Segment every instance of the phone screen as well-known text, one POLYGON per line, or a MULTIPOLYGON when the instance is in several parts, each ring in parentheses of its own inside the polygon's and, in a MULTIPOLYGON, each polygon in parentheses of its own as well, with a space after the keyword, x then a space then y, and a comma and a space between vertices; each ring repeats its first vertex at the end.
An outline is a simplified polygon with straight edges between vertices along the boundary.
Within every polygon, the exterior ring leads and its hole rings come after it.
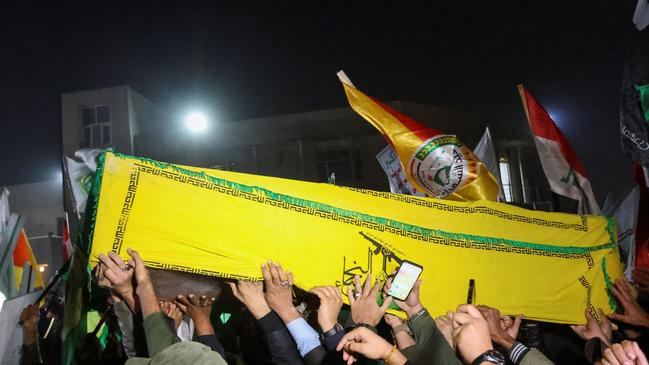
POLYGON ((399 300, 405 300, 419 277, 423 269, 422 267, 408 261, 403 261, 397 273, 392 282, 392 284, 387 294, 399 300))

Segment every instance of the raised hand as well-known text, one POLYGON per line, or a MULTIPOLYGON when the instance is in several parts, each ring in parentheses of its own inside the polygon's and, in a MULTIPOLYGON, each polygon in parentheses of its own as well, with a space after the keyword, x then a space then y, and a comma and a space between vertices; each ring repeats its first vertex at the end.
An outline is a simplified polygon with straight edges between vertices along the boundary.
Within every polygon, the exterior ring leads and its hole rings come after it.
POLYGON ((145 265, 138 252, 128 247, 127 251, 131 258, 130 262, 133 264, 134 274, 136 281, 136 292, 139 300, 143 318, 147 318, 149 315, 160 311, 160 307, 149 274, 148 270, 145 265))
POLYGON ((377 296, 379 292, 379 284, 378 280, 372 287, 371 281, 372 275, 368 274, 362 289, 359 293, 360 283, 359 275, 355 275, 354 280, 356 289, 355 293, 349 285, 348 290, 348 299, 350 303, 352 320, 356 324, 367 324, 375 326, 379 323, 392 301, 392 297, 386 297, 382 305, 380 307, 377 302, 377 296))
POLYGON ((37 328, 39 317, 39 309, 38 305, 32 304, 24 308, 20 315, 20 323, 23 329, 24 336, 23 341, 24 344, 29 345, 35 343, 37 339, 37 328))
MULTIPOLYGON (((420 287, 422 283, 422 280, 417 280, 414 285, 411 291, 405 301, 397 300, 399 299, 394 298, 394 302, 398 305, 397 306, 408 314, 408 316, 412 316, 419 311, 424 308, 420 301, 420 287)), ((388 292, 392 284, 393 277, 398 272, 395 270, 390 277, 386 282, 383 288, 384 297, 388 297, 388 292)))
POLYGON ((451 348, 455 348, 453 340, 453 318, 454 314, 452 311, 448 311, 446 315, 437 317, 435 320, 435 323, 437 327, 443 335, 446 340, 449 344, 451 348))
POLYGON ((604 350, 604 356, 601 362, 604 365, 617 365, 621 364, 628 365, 634 364, 639 365, 649 365, 646 357, 636 342, 628 341, 625 340, 621 343, 617 343, 604 350))
POLYGON ((192 319, 195 325, 195 332, 197 336, 212 335, 215 333, 210 321, 211 307, 215 299, 216 298, 208 298, 207 296, 203 295, 199 297, 190 293, 188 296, 179 295, 176 300, 176 304, 180 310, 192 319))
POLYGON ((613 326, 600 307, 598 311, 601 319, 601 323, 598 323, 587 308, 585 310, 585 316, 587 320, 587 325, 570 325, 571 329, 579 336, 586 341, 596 337, 600 338, 607 346, 611 346, 613 326))
MULTIPOLYGON (((118 255, 113 252, 109 252, 107 256, 103 254, 99 254, 100 266, 99 270, 103 275, 105 279, 107 279, 109 288, 121 297, 124 298, 129 295, 132 295, 133 291, 132 281, 133 275, 133 269, 131 263, 125 263, 118 255)), ((101 283, 107 283, 103 279, 101 283)))
POLYGON ((267 265, 261 264, 262 273, 264 278, 264 285, 266 290, 265 297, 268 306, 277 313, 284 322, 286 324, 299 317, 299 313, 293 305, 292 300, 293 298, 292 293, 293 277, 290 272, 285 272, 279 263, 275 264, 270 260, 267 265))
POLYGON ((513 346, 516 340, 522 319, 522 316, 518 316, 514 319, 508 316, 502 317, 500 313, 497 309, 482 305, 477 307, 487 323, 489 331, 492 341, 501 346, 507 350, 513 346))
POLYGON ((337 351, 343 351, 343 359, 349 365, 358 360, 358 353, 369 359, 382 360, 389 365, 405 364, 406 358, 392 345, 379 336, 368 329, 363 327, 359 327, 344 335, 337 346, 337 351))
POLYGON ((633 325, 645 327, 649 328, 649 315, 639 304, 622 280, 617 280, 612 289, 613 293, 617 299, 619 304, 621 304, 624 310, 624 314, 613 313, 609 315, 609 319, 618 320, 633 325))
POLYGON ((232 282, 228 282, 228 284, 232 290, 234 296, 246 306, 253 316, 258 320, 268 314, 271 310, 266 301, 263 289, 263 283, 259 281, 258 282, 244 281, 239 280, 236 283, 232 282))
POLYGON ((159 301, 161 312, 174 321, 174 328, 177 330, 181 323, 183 317, 183 313, 174 302, 168 301, 159 301))
POLYGON ((464 304, 459 306, 453 317, 454 325, 453 338, 461 357, 465 363, 471 363, 480 355, 489 350, 493 349, 488 324, 478 309, 469 304, 464 304))
POLYGON ((318 323, 320 326, 322 331, 326 332, 334 328, 334 327, 337 322, 338 315, 342 307, 343 303, 340 292, 336 287, 330 286, 319 286, 311 289, 310 292, 316 295, 320 298, 320 305, 317 312, 318 323))

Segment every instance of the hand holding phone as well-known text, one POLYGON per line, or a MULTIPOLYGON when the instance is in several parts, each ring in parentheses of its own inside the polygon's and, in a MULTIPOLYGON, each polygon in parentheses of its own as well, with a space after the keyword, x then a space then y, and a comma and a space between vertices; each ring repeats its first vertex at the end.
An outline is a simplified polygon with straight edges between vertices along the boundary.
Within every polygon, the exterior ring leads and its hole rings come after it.
POLYGON ((423 267, 412 262, 404 260, 401 265, 391 284, 390 288, 386 294, 396 299, 403 301, 405 301, 417 281, 423 270, 423 267))

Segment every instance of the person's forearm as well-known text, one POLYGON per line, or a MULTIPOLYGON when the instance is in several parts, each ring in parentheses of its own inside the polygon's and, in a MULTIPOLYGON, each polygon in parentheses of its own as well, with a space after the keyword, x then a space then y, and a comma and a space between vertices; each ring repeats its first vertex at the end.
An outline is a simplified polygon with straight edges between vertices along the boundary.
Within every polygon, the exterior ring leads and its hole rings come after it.
POLYGON ((194 320, 195 330, 195 335, 200 336, 214 335, 215 333, 214 329, 210 321, 209 317, 207 318, 197 318, 194 320))
POLYGON ((250 303, 245 303, 247 308, 255 318, 257 320, 258 320, 266 316, 271 310, 264 299, 262 298, 259 300, 253 301, 250 303))
POLYGON ((143 318, 146 318, 153 313, 160 312, 160 308, 159 303, 151 282, 140 284, 137 289, 137 293, 139 300, 143 318))
POLYGON ((30 345, 36 343, 37 337, 37 332, 36 328, 30 329, 32 328, 25 330, 24 331, 23 344, 26 345, 30 345))
POLYGON ((300 315, 296 308, 291 305, 290 307, 276 309, 275 311, 282 320, 283 321, 285 325, 300 317, 300 315))
POLYGON ((406 331, 400 331, 395 334, 395 339, 398 349, 401 350, 408 347, 416 344, 416 343, 413 337, 409 335, 406 331))
POLYGON ((417 313, 424 309, 423 305, 420 303, 415 306, 407 309, 406 311, 408 315, 408 317, 411 317, 417 313))

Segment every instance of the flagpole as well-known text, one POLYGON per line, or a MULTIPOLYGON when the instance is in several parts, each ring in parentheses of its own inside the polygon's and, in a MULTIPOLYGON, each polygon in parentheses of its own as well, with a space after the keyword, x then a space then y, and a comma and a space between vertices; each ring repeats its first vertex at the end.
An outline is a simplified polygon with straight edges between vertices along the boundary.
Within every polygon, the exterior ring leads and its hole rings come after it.
MULTIPOLYGON (((521 146, 517 146, 516 150, 518 159, 520 179, 521 179, 521 187, 523 198, 523 202, 527 203, 524 175, 522 164, 521 146)), ((532 128, 529 110, 527 102, 527 99, 525 95, 525 89, 522 83, 517 85, 517 86, 521 100, 523 106, 530 130, 534 130, 532 128)))

